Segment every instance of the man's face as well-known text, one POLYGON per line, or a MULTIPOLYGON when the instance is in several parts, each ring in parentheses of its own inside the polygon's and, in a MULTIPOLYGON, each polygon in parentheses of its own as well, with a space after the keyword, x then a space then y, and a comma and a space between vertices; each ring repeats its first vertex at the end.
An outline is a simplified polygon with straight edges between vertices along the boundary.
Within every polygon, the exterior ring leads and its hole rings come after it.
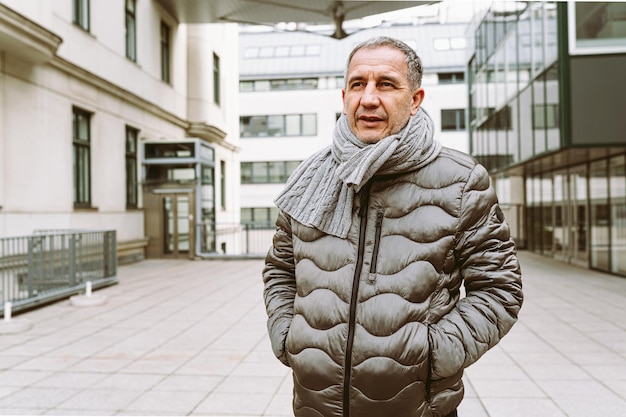
POLYGON ((360 49, 354 55, 349 65, 347 73, 346 88, 342 90, 343 106, 343 112, 347 117, 353 133, 364 143, 375 143, 387 136, 397 133, 406 125, 410 116, 415 114, 424 97, 423 89, 412 90, 409 85, 408 76, 408 66, 403 52, 392 47, 380 47, 373 49, 360 49))

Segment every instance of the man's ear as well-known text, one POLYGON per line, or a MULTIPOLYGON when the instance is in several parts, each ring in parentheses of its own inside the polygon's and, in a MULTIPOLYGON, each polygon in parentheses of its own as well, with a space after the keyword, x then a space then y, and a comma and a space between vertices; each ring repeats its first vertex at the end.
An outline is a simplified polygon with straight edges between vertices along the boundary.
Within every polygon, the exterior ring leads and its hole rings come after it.
POLYGON ((345 104, 345 89, 343 89, 341 90, 342 104, 343 102, 342 112, 343 114, 347 114, 345 104))
POLYGON ((417 111, 424 99, 425 93, 424 89, 420 87, 416 90, 415 91, 412 98, 411 115, 416 115, 417 111))

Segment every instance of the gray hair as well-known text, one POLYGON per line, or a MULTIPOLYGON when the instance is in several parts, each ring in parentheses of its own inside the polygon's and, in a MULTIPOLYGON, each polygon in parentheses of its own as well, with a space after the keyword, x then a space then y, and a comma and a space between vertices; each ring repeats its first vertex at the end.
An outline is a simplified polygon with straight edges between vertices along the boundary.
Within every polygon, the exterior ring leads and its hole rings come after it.
POLYGON ((382 36, 372 38, 360 43, 353 49, 348 58, 346 65, 345 78, 347 83, 348 70, 352 59, 356 52, 361 49, 375 49, 381 47, 389 47, 401 51, 406 56, 405 61, 408 66, 408 79, 411 90, 415 90, 421 86, 422 76, 423 70, 421 61, 419 57, 413 49, 405 43, 399 40, 390 37, 382 36))

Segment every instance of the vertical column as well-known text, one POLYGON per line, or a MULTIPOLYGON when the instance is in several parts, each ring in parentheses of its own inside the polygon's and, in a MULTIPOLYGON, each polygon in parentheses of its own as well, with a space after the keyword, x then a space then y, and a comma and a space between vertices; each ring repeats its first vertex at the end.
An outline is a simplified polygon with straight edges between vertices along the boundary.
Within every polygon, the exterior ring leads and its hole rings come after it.
POLYGON ((187 90, 187 118, 192 122, 207 122, 209 116, 212 97, 212 54, 210 48, 209 35, 207 25, 196 25, 190 24, 187 32, 188 40, 188 54, 187 77, 188 83, 187 90))

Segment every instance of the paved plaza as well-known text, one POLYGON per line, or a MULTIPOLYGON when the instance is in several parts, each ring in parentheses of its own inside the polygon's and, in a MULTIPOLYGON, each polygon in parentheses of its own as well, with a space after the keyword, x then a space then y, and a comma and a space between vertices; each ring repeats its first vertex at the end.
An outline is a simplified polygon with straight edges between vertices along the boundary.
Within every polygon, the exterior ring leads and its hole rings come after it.
MULTIPOLYGON (((21 333, 0 335, 0 415, 106 415, 291 416, 291 386, 290 371, 273 357, 266 332, 261 280, 262 260, 218 260, 206 261, 150 260, 118 268, 119 284, 95 291, 108 301, 101 306, 77 307, 65 300, 12 317, 33 323, 31 329, 21 333)), ((466 372, 466 397, 459 410, 459 417, 626 417, 626 279, 554 262, 527 252, 520 252, 526 300, 519 321, 507 337, 466 372)))

